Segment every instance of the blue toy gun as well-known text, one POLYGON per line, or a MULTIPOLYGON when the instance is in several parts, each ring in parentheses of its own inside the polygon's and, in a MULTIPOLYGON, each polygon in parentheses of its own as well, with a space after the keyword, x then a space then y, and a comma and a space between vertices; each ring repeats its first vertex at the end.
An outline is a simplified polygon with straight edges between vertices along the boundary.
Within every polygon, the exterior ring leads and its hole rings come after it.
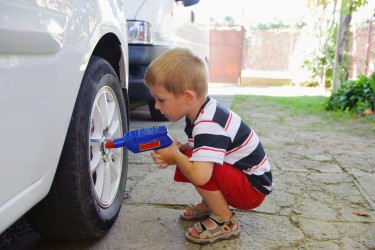
POLYGON ((131 152, 136 153, 168 147, 172 144, 172 140, 168 134, 168 129, 165 125, 156 126, 149 128, 144 128, 124 133, 124 137, 118 138, 108 141, 105 145, 106 148, 115 148, 124 147, 128 148, 131 152))

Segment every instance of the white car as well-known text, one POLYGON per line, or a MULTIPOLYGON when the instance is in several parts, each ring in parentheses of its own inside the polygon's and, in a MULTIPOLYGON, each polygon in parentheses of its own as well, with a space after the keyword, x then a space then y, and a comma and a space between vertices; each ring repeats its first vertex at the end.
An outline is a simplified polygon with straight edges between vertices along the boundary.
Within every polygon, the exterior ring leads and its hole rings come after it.
POLYGON ((43 236, 54 239, 89 239, 101 237, 107 232, 115 221, 122 205, 124 196, 128 164, 127 150, 121 148, 108 150, 103 146, 105 142, 114 137, 121 137, 128 129, 128 47, 127 43, 126 6, 122 0, 58 0, 50 1, 0 0, 0 127, 2 143, 0 154, 0 234, 25 214, 31 225, 43 236))

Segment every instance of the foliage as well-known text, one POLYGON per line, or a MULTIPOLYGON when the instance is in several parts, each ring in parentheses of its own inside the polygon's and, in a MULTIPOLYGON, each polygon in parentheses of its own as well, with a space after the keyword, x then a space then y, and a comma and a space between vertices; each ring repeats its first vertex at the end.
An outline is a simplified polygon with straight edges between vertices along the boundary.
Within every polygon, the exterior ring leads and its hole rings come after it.
POLYGON ((235 22, 234 18, 230 16, 226 16, 224 19, 226 25, 234 25, 235 23, 235 22))
POLYGON ((341 12, 346 14, 349 13, 357 11, 359 8, 368 4, 368 1, 366 0, 344 0, 342 1, 341 12))
POLYGON ((283 21, 279 20, 277 21, 275 21, 267 23, 258 23, 255 25, 249 25, 247 28, 247 30, 252 31, 269 30, 287 28, 295 28, 300 29, 308 25, 303 21, 298 21, 294 23, 287 23, 283 21))
MULTIPOLYGON (((337 88, 339 81, 342 81, 343 79, 347 79, 348 57, 346 51, 348 51, 348 37, 351 18, 352 13, 357 11, 359 8, 364 6, 368 4, 368 0, 342 0, 340 7, 340 15, 339 24, 335 18, 336 7, 339 0, 308 0, 308 6, 313 9, 320 9, 323 13, 330 8, 327 7, 333 4, 334 10, 332 14, 331 13, 330 27, 327 31, 330 37, 333 34, 329 34, 335 30, 331 29, 335 26, 332 24, 338 25, 339 32, 336 32, 337 36, 335 40, 334 49, 335 53, 332 57, 331 53, 327 53, 327 44, 326 44, 324 45, 326 60, 331 64, 330 68, 332 68, 329 85, 334 88, 337 88)), ((321 33, 320 35, 321 37, 326 36, 326 33, 321 33)), ((324 60, 322 67, 324 69, 324 60)), ((319 64, 314 66, 319 67, 319 64)), ((324 80, 324 71, 323 72, 323 78, 324 80)), ((327 38, 326 43, 329 42, 327 38)), ((321 27, 325 27, 322 24, 321 27)), ((318 60, 322 60, 319 57, 318 60)), ((319 68, 317 71, 319 72, 319 68)))
POLYGON ((321 85, 328 88, 332 85, 333 74, 333 70, 332 65, 329 60, 329 58, 333 58, 335 54, 336 39, 337 33, 337 25, 335 25, 332 30, 328 35, 327 39, 324 45, 326 47, 322 50, 316 52, 316 55, 309 58, 304 61, 302 68, 306 69, 310 73, 309 77, 319 82, 320 81, 316 79, 324 79, 321 85))
POLYGON ((375 92, 375 71, 368 79, 370 86, 374 94, 375 92))
POLYGON ((263 23, 261 23, 257 24, 254 28, 253 26, 253 30, 266 30, 273 29, 284 28, 288 26, 281 21, 277 21, 279 22, 263 23))
MULTIPOLYGON (((346 14, 348 13, 357 11, 360 7, 365 6, 368 4, 368 0, 342 0, 341 11, 340 9, 341 12, 346 14)), ((308 0, 308 6, 311 8, 316 8, 319 6, 326 9, 330 2, 334 1, 338 1, 336 0, 308 0)))
POLYGON ((371 108, 371 97, 375 95, 375 90, 374 86, 375 80, 375 73, 368 77, 363 75, 359 77, 359 79, 355 81, 350 80, 346 81, 342 84, 340 88, 334 90, 331 95, 326 104, 326 110, 336 111, 338 110, 350 112, 362 111, 366 109, 371 108))
POLYGON ((317 41, 315 49, 310 57, 304 61, 302 68, 308 70, 309 76, 312 81, 309 85, 314 86, 318 84, 323 87, 328 88, 332 86, 333 76, 333 65, 334 67, 333 59, 335 55, 338 26, 337 22, 335 20, 334 15, 336 7, 336 3, 329 7, 332 4, 327 1, 313 2, 315 3, 310 2, 310 7, 316 10, 316 23, 314 27, 314 32, 315 34, 313 38, 317 41), (329 11, 332 7, 334 12, 329 11))

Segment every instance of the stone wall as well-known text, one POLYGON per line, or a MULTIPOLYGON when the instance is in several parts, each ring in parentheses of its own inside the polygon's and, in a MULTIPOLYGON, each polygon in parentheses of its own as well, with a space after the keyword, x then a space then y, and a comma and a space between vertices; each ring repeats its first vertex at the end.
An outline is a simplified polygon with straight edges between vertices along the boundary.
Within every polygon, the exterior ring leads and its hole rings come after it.
POLYGON ((359 27, 352 32, 352 38, 350 42, 350 53, 349 53, 351 60, 350 68, 349 72, 350 77, 355 78, 359 75, 369 75, 375 71, 375 25, 373 22, 370 39, 369 36, 369 25, 363 25, 359 27), (371 48, 368 56, 367 54, 368 42, 371 48))
MULTIPOLYGON (((242 83, 253 83, 252 79, 266 78, 275 79, 282 79, 281 84, 290 83, 306 57, 305 53, 309 51, 314 44, 313 37, 310 35, 297 30, 283 29, 277 30, 260 31, 252 32, 247 32, 247 37, 244 41, 243 60, 243 66, 242 83)), ((372 34, 370 40, 371 49, 369 54, 367 72, 366 71, 366 55, 368 40, 368 25, 364 25, 355 29, 355 32, 352 32, 352 37, 350 41, 348 54, 351 61, 349 68, 349 77, 354 79, 359 75, 364 74, 368 75, 375 71, 375 24, 373 24, 372 34)))

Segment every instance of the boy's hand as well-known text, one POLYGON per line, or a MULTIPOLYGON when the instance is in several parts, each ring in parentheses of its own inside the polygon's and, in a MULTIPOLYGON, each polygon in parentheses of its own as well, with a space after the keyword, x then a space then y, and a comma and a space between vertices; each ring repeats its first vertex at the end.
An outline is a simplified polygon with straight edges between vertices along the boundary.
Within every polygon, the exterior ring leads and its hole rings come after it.
POLYGON ((151 152, 151 156, 153 159, 154 163, 160 165, 161 168, 166 168, 170 165, 174 165, 176 164, 175 159, 175 155, 180 154, 180 150, 179 148, 181 145, 180 141, 174 140, 172 144, 168 147, 161 149, 155 150, 152 154, 151 152))
POLYGON ((180 151, 183 152, 189 148, 189 146, 188 142, 183 142, 185 143, 177 141, 177 144, 180 151))

